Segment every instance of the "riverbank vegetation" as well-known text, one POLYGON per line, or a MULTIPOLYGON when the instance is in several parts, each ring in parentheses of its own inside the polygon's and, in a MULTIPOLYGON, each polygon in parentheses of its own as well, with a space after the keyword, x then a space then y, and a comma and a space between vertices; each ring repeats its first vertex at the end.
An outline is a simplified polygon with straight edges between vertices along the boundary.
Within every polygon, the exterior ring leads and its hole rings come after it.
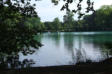
POLYGON ((27 18, 27 22, 26 23, 28 24, 29 28, 33 28, 32 27, 38 32, 50 32, 48 31, 53 32, 59 31, 64 32, 68 32, 73 31, 71 32, 84 31, 112 31, 112 23, 111 19, 112 15, 112 5, 105 5, 103 6, 99 9, 97 10, 92 14, 85 15, 81 18, 83 19, 78 20, 74 20, 74 16, 73 12, 67 12, 66 15, 63 16, 63 22, 58 19, 60 18, 56 18, 52 21, 49 21, 41 22, 41 18, 37 17, 39 18, 31 17, 33 18, 27 18))
POLYGON ((36 50, 32 50, 31 48, 35 48, 38 49, 41 45, 41 43, 34 39, 34 36, 37 35, 38 30, 37 29, 33 29, 39 24, 40 26, 40 21, 38 20, 37 22, 36 20, 36 25, 34 24, 35 22, 33 22, 33 25, 31 21, 31 20, 35 20, 33 19, 35 18, 39 19, 39 16, 38 18, 36 11, 35 13, 34 5, 31 5, 29 0, 28 1, 20 0, 22 1, 14 0, 13 1, 13 2, 10 0, 0 0, 0 68, 8 68, 6 67, 14 68, 18 67, 23 66, 23 67, 29 65, 33 62, 32 60, 28 60, 26 59, 23 61, 19 61, 19 52, 23 53, 23 55, 31 54, 36 50), (32 16, 33 18, 31 18, 32 16), (28 65, 25 65, 26 64, 28 65))
MULTIPOLYGON (((81 20, 74 20, 73 16, 75 15, 71 12, 67 10, 67 14, 63 17, 63 22, 62 22, 57 18, 56 18, 51 22, 41 22, 41 19, 37 14, 35 10, 35 4, 30 4, 30 2, 31 0, 24 1, 26 0, 9 0, 3 1, 5 0, 0 0, 0 68, 4 68, 11 67, 9 68, 26 67, 31 65, 29 64, 33 64, 31 59, 30 61, 26 59, 23 61, 19 61, 19 52, 23 53, 23 55, 31 54, 36 50, 30 49, 33 48, 37 49, 43 45, 35 39, 34 36, 41 32, 56 31, 94 31, 111 31, 112 29, 112 23, 111 19, 112 13, 112 6, 103 6, 99 9, 94 12, 94 13, 89 15, 85 15, 81 20)), ((88 5, 90 5, 90 0, 88 0, 88 5)), ((79 6, 78 8, 80 8, 79 6)))
POLYGON ((100 9, 96 10, 93 14, 86 15, 80 20, 74 20, 73 16, 74 16, 72 12, 67 12, 67 13, 63 18, 63 22, 59 22, 61 21, 57 18, 56 18, 51 22, 44 22, 45 28, 44 32, 45 31, 75 31, 73 32, 78 31, 112 31, 112 23, 111 19, 112 15, 112 5, 106 5, 102 6, 100 9), (58 23, 57 24, 57 25, 54 24, 58 23))
POLYGON ((1 70, 0 72, 3 74, 16 74, 14 73, 23 74, 112 74, 112 61, 109 60, 112 60, 112 58, 111 58, 109 59, 108 59, 104 61, 100 62, 96 62, 92 63, 93 62, 82 63, 78 63, 75 65, 70 65, 56 66, 42 67, 37 67, 29 68, 15 69, 7 69, 7 71, 5 70, 1 70))

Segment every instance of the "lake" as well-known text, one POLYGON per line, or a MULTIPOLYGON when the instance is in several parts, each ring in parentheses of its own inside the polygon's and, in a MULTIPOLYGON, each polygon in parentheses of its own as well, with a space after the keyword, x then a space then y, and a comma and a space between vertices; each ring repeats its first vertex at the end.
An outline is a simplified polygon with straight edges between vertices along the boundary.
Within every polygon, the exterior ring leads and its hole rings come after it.
POLYGON ((48 66, 65 65, 72 65, 77 63, 78 62, 85 62, 87 61, 98 62, 107 58, 111 57, 112 53, 112 32, 56 32, 52 33, 44 33, 37 36, 35 38, 43 44, 43 46, 38 49, 34 54, 26 56, 22 56, 24 55, 20 54, 20 60, 22 60, 26 58, 29 59, 33 59, 35 63, 35 64, 31 65, 34 67, 41 66, 48 66))

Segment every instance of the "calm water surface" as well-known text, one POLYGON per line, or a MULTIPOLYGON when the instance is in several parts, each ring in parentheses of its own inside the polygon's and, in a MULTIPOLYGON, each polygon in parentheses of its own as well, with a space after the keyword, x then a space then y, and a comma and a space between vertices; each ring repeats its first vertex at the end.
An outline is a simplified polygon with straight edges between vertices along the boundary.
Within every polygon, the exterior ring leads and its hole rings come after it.
POLYGON ((111 57, 112 53, 112 32, 57 32, 53 33, 46 33, 42 34, 35 38, 40 41, 44 46, 43 46, 33 54, 31 55, 25 56, 24 57, 21 53, 20 60, 26 59, 25 58, 29 59, 33 59, 35 62, 36 63, 32 66, 47 66, 62 65, 66 65, 77 64, 75 63, 82 61, 80 62, 85 62, 89 60, 93 62, 98 62, 105 59, 109 57, 111 57))

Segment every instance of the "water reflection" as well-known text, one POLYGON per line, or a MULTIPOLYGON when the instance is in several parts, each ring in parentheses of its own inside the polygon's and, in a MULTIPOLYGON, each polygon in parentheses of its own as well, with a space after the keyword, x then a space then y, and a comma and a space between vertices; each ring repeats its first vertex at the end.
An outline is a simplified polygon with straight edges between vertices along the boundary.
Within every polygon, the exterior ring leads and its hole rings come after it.
POLYGON ((56 46, 58 47, 60 44, 60 40, 61 36, 60 33, 56 32, 57 33, 51 33, 45 36, 48 37, 50 40, 51 38, 53 42, 54 41, 56 46))
POLYGON ((91 61, 97 61, 95 62, 102 60, 103 60, 103 56, 104 56, 101 52, 98 47, 94 47, 94 43, 93 45, 92 42, 94 40, 89 39, 92 40, 90 42, 87 40, 90 40, 86 37, 88 36, 82 35, 68 34, 65 33, 63 36, 64 38, 64 43, 66 48, 70 53, 73 61, 71 62, 76 63, 76 62, 80 62, 84 61, 82 62, 91 61))
POLYGON ((73 60, 68 63, 72 64, 76 63, 76 59, 75 61, 76 57, 74 56, 76 56, 74 52, 74 46, 73 48, 74 43, 74 39, 73 34, 65 34, 63 35, 64 41, 64 46, 68 53, 68 55, 69 53, 72 58, 72 59, 73 60))
POLYGON ((35 62, 36 63, 32 66, 44 66, 61 65, 65 65, 76 64, 78 62, 85 62, 87 61, 98 62, 105 59, 109 57, 111 57, 112 53, 112 34, 111 32, 107 33, 109 32, 68 32, 64 33, 66 32, 63 32, 59 33, 46 33, 41 36, 41 42, 45 45, 39 49, 41 50, 38 50, 36 54, 30 55, 26 57, 22 56, 20 58, 21 60, 25 58, 32 58, 35 62))

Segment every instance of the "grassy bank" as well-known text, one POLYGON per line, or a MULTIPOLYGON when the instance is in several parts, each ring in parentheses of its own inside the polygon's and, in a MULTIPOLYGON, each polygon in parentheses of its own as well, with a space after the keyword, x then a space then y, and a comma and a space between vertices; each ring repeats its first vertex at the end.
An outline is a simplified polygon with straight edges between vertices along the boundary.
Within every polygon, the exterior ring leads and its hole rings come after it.
POLYGON ((74 66, 75 65, 60 66, 45 67, 35 67, 31 68, 17 69, 8 69, 0 70, 0 74, 112 74, 112 58, 110 58, 103 61, 99 62, 93 62, 95 63, 90 62, 84 63, 78 63, 74 66))

